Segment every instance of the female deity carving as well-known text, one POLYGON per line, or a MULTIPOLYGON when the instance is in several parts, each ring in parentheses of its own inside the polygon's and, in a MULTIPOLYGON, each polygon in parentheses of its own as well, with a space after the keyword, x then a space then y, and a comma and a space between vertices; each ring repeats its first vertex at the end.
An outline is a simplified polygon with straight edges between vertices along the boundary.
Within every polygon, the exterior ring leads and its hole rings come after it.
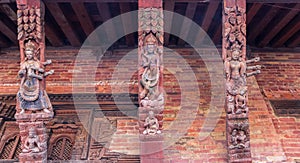
POLYGON ((150 34, 146 36, 145 41, 144 53, 142 55, 143 59, 143 63, 142 64, 144 68, 144 71, 142 75, 141 82, 142 87, 143 85, 143 90, 140 95, 142 99, 146 97, 147 97, 151 100, 154 100, 155 96, 157 93, 157 89, 156 87, 158 83, 160 73, 159 72, 159 56, 157 52, 157 39, 150 32, 150 34))
POLYGON ((232 95, 237 95, 240 87, 245 85, 246 77, 246 64, 245 62, 240 55, 241 53, 239 47, 237 47, 232 50, 231 55, 225 62, 225 69, 227 84, 227 91, 232 95))
POLYGON ((30 110, 43 110, 48 113, 50 112, 48 109, 49 107, 46 100, 44 96, 44 92, 40 89, 39 80, 41 80, 45 77, 51 74, 55 71, 52 70, 48 72, 45 72, 43 68, 41 68, 41 64, 46 65, 50 64, 52 60, 47 60, 46 62, 42 63, 36 58, 36 45, 30 41, 25 45, 25 59, 21 64, 21 68, 18 73, 18 74, 21 79, 20 89, 18 93, 18 97, 20 102, 21 114, 25 112, 24 108, 25 109, 30 110))

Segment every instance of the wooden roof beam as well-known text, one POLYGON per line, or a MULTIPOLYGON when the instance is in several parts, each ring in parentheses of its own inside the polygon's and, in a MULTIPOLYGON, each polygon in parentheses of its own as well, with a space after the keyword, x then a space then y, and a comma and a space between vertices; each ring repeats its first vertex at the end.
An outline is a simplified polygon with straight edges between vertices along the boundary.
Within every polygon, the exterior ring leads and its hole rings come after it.
MULTIPOLYGON (((125 20, 123 16, 121 16, 124 32, 125 33, 129 33, 126 31, 130 31, 130 27, 132 30, 134 27, 133 28, 133 23, 132 19, 126 20, 125 20)), ((134 34, 133 33, 125 35, 127 45, 129 46, 133 46, 135 45, 135 41, 134 34)), ((121 2, 120 7, 121 14, 123 14, 127 12, 131 12, 130 5, 129 3, 122 3, 121 2)), ((136 23, 135 25, 137 25, 136 23)))
POLYGON ((13 31, 4 23, 0 20, 0 30, 3 34, 9 38, 9 40, 10 40, 16 45, 18 45, 17 36, 17 34, 13 31))
MULTIPOLYGON (((83 2, 71 2, 71 5, 79 21, 84 32, 87 38, 94 30, 94 25, 85 7, 83 2)), ((99 41, 99 39, 97 35, 95 34, 93 35, 91 35, 88 40, 90 44, 94 43, 98 43, 99 41)))
POLYGON ((281 46, 290 38, 297 32, 300 30, 300 14, 299 14, 282 30, 281 31, 281 32, 273 39, 278 38, 272 45, 272 47, 277 47, 281 46))
MULTIPOLYGON (((218 8, 219 4, 220 3, 212 1, 210 2, 209 2, 204 18, 201 24, 201 28, 206 32, 208 32, 208 30, 215 15, 218 8)), ((205 36, 203 35, 199 35, 202 37, 196 37, 195 44, 195 45, 197 44, 201 44, 205 36)), ((219 37, 221 37, 221 32, 220 35, 219 37)), ((222 26, 220 23, 220 27, 222 26)), ((201 31, 200 33, 202 33, 201 31)))
POLYGON ((296 9, 299 9, 300 7, 300 3, 296 5, 295 6, 289 13, 284 16, 278 24, 271 29, 271 32, 270 30, 266 36, 265 34, 265 36, 259 44, 260 47, 263 47, 267 45, 280 31, 281 30, 300 12, 296 9))
MULTIPOLYGON (((102 20, 105 24, 105 21, 109 20, 111 17, 111 13, 109 7, 107 3, 103 3, 98 1, 97 6, 99 12, 101 17, 102 17, 102 20)), ((114 25, 115 24, 110 24, 108 25, 112 28, 107 28, 105 29, 106 31, 107 38, 111 41, 115 40, 117 37, 116 33, 116 29, 114 25)), ((108 23, 112 23, 114 22, 110 22, 108 23)), ((107 25, 106 27, 108 27, 107 25)))
POLYGON ((45 2, 46 5, 50 11, 52 15, 58 24, 65 35, 72 46, 80 46, 81 44, 81 43, 74 30, 71 26, 67 19, 60 8, 58 4, 56 3, 48 2, 50 3, 45 2))
MULTIPOLYGON (((299 3, 299 0, 248 0, 245 2, 250 3, 299 3)), ((42 0, 45 2, 84 2, 99 2, 99 0, 42 0)), ((175 2, 196 2, 200 3, 213 2, 221 2, 224 0, 175 0, 175 2)), ((101 3, 112 3, 116 2, 119 3, 134 2, 138 3, 138 0, 101 0, 101 3)), ((0 0, 0 3, 8 3, 15 2, 15 0, 0 0)), ((170 1, 168 0, 162 0, 165 2, 170 1)))
POLYGON ((257 38, 257 37, 271 21, 276 15, 278 10, 279 10, 279 8, 271 7, 270 9, 260 21, 258 24, 256 24, 254 25, 258 27, 256 28, 249 28, 248 37, 247 36, 247 41, 251 42, 255 42, 255 38, 257 38))
POLYGON ((185 41, 188 36, 190 30, 191 22, 186 18, 193 19, 194 16, 196 11, 197 5, 197 3, 195 2, 191 2, 193 3, 188 3, 185 14, 185 17, 182 24, 180 34, 181 38, 179 40, 177 44, 183 46, 185 43, 185 41))
MULTIPOLYGON (((175 5, 175 1, 173 0, 168 0, 170 1, 165 1, 164 10, 170 11, 170 12, 174 11, 175 5)), ((167 20, 171 20, 169 21, 164 22, 164 25, 165 31, 170 31, 171 33, 172 24, 173 20, 173 16, 168 14, 164 16, 171 16, 170 18, 166 18, 167 20)), ((169 45, 170 35, 169 33, 165 32, 164 35, 164 45, 167 46, 169 45)))
POLYGON ((217 45, 220 43, 222 36, 222 26, 220 26, 222 25, 218 26, 217 31, 216 29, 214 36, 213 34, 212 40, 216 46, 217 45))
POLYGON ((254 4, 253 4, 247 13, 247 15, 246 20, 248 26, 256 14, 263 5, 262 3, 256 3, 254 4))
MULTIPOLYGON (((299 33, 296 38, 297 39, 295 39, 290 42, 289 42, 287 46, 291 48, 293 48, 299 45, 300 45, 300 38, 299 33)), ((297 32, 300 33, 300 30, 297 32)))

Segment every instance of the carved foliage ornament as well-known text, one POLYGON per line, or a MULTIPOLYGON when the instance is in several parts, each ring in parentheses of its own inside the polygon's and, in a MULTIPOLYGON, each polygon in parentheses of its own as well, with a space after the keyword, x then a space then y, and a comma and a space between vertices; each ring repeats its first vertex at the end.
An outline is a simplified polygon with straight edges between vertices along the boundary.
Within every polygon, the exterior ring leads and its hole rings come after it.
POLYGON ((18 38, 16 39, 20 40, 25 38, 28 39, 33 39, 39 42, 42 41, 42 27, 41 10, 40 8, 32 6, 30 6, 24 5, 26 6, 22 6, 22 9, 18 9, 17 12, 17 18, 18 30, 17 28, 18 34, 18 38))

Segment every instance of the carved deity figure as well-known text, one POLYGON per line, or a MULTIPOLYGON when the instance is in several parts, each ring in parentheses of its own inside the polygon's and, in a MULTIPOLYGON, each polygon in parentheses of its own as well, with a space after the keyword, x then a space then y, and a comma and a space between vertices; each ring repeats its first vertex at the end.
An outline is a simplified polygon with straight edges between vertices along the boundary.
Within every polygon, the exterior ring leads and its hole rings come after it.
POLYGON ((158 120, 155 116, 153 111, 149 111, 148 116, 145 121, 144 125, 145 129, 143 132, 144 135, 154 135, 159 134, 162 132, 159 129, 159 125, 158 120))
POLYGON ((142 64, 144 68, 144 71, 142 75, 141 82, 142 87, 143 85, 143 90, 140 94, 141 99, 143 99, 147 97, 151 100, 153 100, 155 95, 157 92, 157 87, 156 87, 158 83, 160 73, 159 72, 159 56, 157 52, 157 41, 153 34, 150 34, 146 36, 145 41, 145 49, 143 55, 142 53, 143 58, 143 62, 142 64))
POLYGON ((248 112, 247 101, 247 88, 248 87, 244 86, 240 88, 239 93, 240 94, 236 95, 236 99, 235 100, 237 110, 236 112, 237 114, 241 113, 245 113, 248 112))
POLYGON ((230 139, 231 145, 228 147, 231 149, 238 148, 240 149, 249 147, 249 140, 248 142, 247 137, 244 130, 240 130, 234 129, 233 130, 231 134, 231 141, 230 139))
POLYGON ((24 145, 24 149, 21 151, 24 153, 28 153, 32 152, 33 153, 37 153, 41 151, 42 149, 40 141, 38 136, 37 135, 35 128, 30 128, 29 130, 29 134, 25 141, 24 145))
POLYGON ((40 90, 39 80, 41 80, 45 77, 51 74, 55 71, 52 70, 48 72, 45 72, 43 68, 41 68, 41 64, 46 65, 50 64, 52 60, 47 60, 46 62, 42 63, 36 58, 36 45, 30 41, 25 45, 25 59, 21 64, 21 68, 18 73, 18 74, 21 79, 20 89, 18 93, 18 97, 20 102, 21 114, 25 112, 25 109, 32 110, 43 110, 48 113, 50 112, 48 109, 49 107, 45 98, 42 90, 40 90))

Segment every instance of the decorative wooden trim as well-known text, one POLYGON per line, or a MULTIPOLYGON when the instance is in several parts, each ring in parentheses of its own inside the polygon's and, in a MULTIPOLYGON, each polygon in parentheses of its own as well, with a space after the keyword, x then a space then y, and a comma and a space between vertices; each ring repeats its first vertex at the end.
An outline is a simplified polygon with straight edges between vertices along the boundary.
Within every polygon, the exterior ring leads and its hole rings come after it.
POLYGON ((21 141, 21 152, 19 155, 19 162, 47 162, 47 146, 48 136, 46 132, 45 124, 53 117, 53 109, 48 96, 45 90, 45 78, 49 75, 53 74, 53 70, 46 72, 45 69, 46 65, 51 64, 51 60, 45 61, 45 43, 44 20, 45 9, 43 3, 39 0, 17 0, 17 16, 18 34, 17 39, 19 40, 21 64, 18 74, 21 79, 20 88, 17 94, 16 112, 15 117, 19 126, 21 141))
POLYGON ((250 147, 250 135, 248 117, 249 110, 247 105, 248 99, 246 77, 260 73, 260 66, 258 65, 247 67, 247 64, 259 61, 259 58, 255 58, 250 60, 246 60, 246 0, 225 0, 223 4, 223 31, 222 54, 224 65, 226 89, 226 103, 225 107, 226 115, 226 130, 228 157, 228 162, 252 162, 250 147), (247 70, 253 71, 248 73, 247 70))
POLYGON ((163 17, 162 0, 139 0, 138 4, 139 8, 138 19, 138 63, 139 67, 138 69, 139 91, 139 118, 140 124, 139 128, 140 134, 140 147, 141 161, 142 163, 159 162, 163 162, 163 138, 161 132, 163 120, 164 99, 163 94, 163 81, 162 77, 163 73, 163 43, 164 39, 163 34, 163 17))

